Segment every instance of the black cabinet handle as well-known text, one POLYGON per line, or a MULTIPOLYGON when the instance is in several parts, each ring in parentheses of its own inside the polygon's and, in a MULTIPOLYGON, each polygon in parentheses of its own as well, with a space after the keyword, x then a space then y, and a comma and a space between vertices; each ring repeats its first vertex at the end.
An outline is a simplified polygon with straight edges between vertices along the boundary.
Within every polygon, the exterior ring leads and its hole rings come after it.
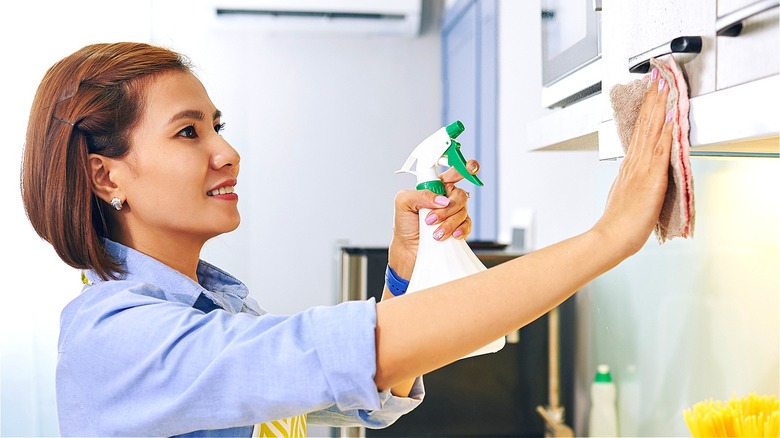
POLYGON ((701 52, 702 44, 702 38, 699 36, 682 36, 673 39, 667 43, 643 53, 629 58, 629 71, 632 73, 648 73, 650 66, 650 59, 669 54, 678 53, 696 54, 701 52))
POLYGON ((780 0, 759 0, 745 7, 718 18, 716 22, 716 35, 721 36, 737 37, 741 32, 743 27, 743 21, 770 9, 780 7, 780 0))

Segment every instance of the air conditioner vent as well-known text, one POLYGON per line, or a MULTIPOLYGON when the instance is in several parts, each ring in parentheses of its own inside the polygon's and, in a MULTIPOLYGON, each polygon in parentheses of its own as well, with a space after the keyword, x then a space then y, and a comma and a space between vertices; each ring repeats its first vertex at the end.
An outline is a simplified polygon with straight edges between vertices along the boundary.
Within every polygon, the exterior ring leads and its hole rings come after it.
POLYGON ((218 25, 223 28, 250 29, 280 33, 341 33, 345 34, 413 36, 419 35, 422 5, 422 0, 211 0, 218 25))
POLYGON ((297 17, 316 18, 339 19, 357 19, 380 20, 402 20, 406 19, 406 15, 396 14, 348 12, 300 11, 263 10, 257 9, 226 9, 218 8, 216 12, 219 15, 260 15, 278 17, 297 17))

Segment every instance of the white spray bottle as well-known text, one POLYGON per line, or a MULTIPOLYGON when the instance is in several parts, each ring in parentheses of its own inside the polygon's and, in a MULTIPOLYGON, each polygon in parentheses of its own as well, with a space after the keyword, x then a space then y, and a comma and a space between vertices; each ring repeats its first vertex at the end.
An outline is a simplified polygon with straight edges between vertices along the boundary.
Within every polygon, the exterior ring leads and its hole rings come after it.
MULTIPOLYGON (((419 221, 420 233, 418 251, 415 266, 406 292, 409 293, 428 288, 464 277, 487 269, 464 240, 452 238, 442 241, 437 241, 432 237, 437 225, 427 225, 424 221, 430 210, 422 208, 419 213, 419 221)), ((430 190, 438 194, 446 196, 444 185, 440 179, 437 170, 440 166, 452 166, 467 180, 478 186, 484 185, 476 176, 468 172, 465 160, 460 150, 460 144, 455 140, 464 130, 463 124, 458 120, 433 133, 415 148, 398 173, 411 173, 417 177, 417 190, 430 190)), ((463 357, 468 357, 497 352, 505 346, 505 336, 475 351, 463 357)))

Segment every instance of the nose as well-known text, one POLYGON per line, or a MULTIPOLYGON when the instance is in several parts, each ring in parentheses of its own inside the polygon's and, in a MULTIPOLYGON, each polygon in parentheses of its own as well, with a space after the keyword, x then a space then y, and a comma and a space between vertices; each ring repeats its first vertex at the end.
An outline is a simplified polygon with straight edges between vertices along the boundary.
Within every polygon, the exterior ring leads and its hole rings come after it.
POLYGON ((219 137, 218 144, 213 153, 211 159, 211 165, 214 170, 220 170, 226 167, 230 167, 230 172, 234 177, 238 177, 240 158, 240 154, 225 140, 221 137, 219 137))

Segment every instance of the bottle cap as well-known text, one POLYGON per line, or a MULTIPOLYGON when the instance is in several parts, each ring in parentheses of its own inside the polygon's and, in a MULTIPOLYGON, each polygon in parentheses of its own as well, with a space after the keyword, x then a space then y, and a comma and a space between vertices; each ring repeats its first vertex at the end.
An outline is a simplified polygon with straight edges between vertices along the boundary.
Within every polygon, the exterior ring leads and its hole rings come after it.
POLYGON ((597 367, 597 372, 595 376, 594 382, 607 383, 611 383, 612 380, 608 365, 602 364, 597 367))
POLYGON ((450 139, 454 139, 458 137, 464 130, 464 126, 461 121, 457 120, 446 126, 446 131, 450 139))

